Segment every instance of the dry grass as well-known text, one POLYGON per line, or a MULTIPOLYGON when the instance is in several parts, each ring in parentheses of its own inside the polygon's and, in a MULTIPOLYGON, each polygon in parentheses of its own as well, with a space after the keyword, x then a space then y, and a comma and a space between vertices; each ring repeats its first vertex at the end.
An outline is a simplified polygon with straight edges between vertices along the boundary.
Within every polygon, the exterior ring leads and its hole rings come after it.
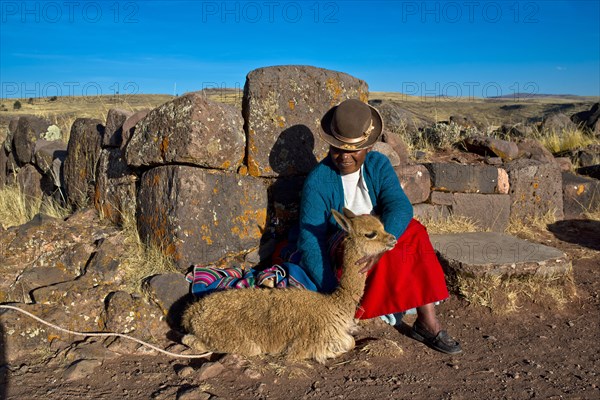
POLYGON ((599 206, 592 210, 588 210, 584 212, 585 219, 586 218, 590 220, 600 221, 600 204, 599 206))
POLYGON ((160 247, 143 243, 138 232, 135 219, 133 216, 124 215, 123 224, 124 242, 128 250, 125 253, 126 257, 121 262, 121 268, 124 273, 124 281, 127 289, 132 292, 144 293, 142 285, 145 279, 151 276, 163 273, 174 272, 178 272, 171 257, 164 254, 160 247))
POLYGON ((467 217, 451 214, 446 217, 441 217, 431 216, 418 218, 421 223, 426 227, 429 234, 445 234, 454 233, 475 232, 479 231, 478 227, 473 221, 473 220, 467 217))
POLYGON ((545 147, 554 154, 585 147, 592 144, 600 144, 600 140, 596 138, 592 135, 577 129, 560 132, 551 132, 539 133, 537 139, 545 147))
POLYGON ((380 340, 375 340, 369 343, 360 349, 361 352, 364 352, 370 356, 374 357, 378 357, 399 358, 405 353, 401 346, 394 341, 387 339, 378 339, 380 340))
POLYGON ((62 206, 52 199, 48 198, 44 200, 29 197, 24 193, 19 185, 10 185, 0 189, 0 225, 5 229, 26 223, 39 213, 42 213, 57 218, 64 218, 70 214, 71 210, 62 206))
POLYGON ((508 276, 487 275, 478 277, 468 277, 457 275, 451 279, 452 290, 471 304, 487 307, 494 313, 503 314, 514 312, 524 307, 529 303, 542 304, 555 308, 561 309, 570 301, 577 297, 577 293, 572 274, 571 272, 564 276, 540 276, 536 275, 508 276))
POLYGON ((508 227, 506 229, 506 233, 513 234, 513 235, 530 239, 536 239, 539 235, 539 231, 548 231, 547 226, 554 223, 557 221, 556 214, 556 209, 552 208, 543 215, 536 215, 523 218, 511 217, 508 227))

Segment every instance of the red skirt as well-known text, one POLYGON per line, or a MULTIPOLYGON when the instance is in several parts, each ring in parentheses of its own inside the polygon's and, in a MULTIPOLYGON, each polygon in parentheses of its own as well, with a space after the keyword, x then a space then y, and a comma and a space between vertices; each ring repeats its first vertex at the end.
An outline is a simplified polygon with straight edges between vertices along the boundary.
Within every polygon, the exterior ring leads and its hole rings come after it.
MULTIPOLYGON (((361 319, 368 319, 383 315, 400 312, 448 298, 448 292, 443 271, 432 245, 425 227, 416 220, 412 219, 405 231, 399 238, 395 247, 384 254, 368 273, 364 295, 356 313, 355 317, 361 319)), ((273 257, 273 262, 278 264, 287 261, 298 262, 294 245, 290 251, 285 250, 288 245, 287 240, 278 246, 273 257)), ((329 250, 335 265, 340 266, 343 256, 341 235, 336 238, 331 238, 329 250)), ((340 274, 342 269, 337 269, 340 274)))
POLYGON ((403 311, 445 299, 449 296, 443 271, 432 245, 425 227, 413 218, 404 233, 400 236, 395 247, 384 254, 375 266, 368 272, 365 291, 360 305, 356 313, 355 318, 367 319, 403 311))

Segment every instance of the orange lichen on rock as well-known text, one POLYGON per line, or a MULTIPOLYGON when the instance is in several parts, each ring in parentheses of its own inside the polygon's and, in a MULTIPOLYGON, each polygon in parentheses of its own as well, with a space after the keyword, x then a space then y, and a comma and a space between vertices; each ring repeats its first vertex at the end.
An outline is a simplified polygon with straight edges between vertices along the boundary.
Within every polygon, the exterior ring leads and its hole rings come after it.
POLYGON ((337 80, 332 78, 328 78, 326 81, 326 87, 330 94, 332 99, 331 98, 330 105, 333 106, 340 102, 342 93, 343 93, 343 89, 340 84, 337 80))
POLYGON ((230 168, 231 164, 232 163, 228 160, 224 162, 220 167, 221 169, 225 169, 226 170, 230 168))
POLYGON ((266 209, 260 209, 258 210, 245 210, 243 214, 233 219, 234 226, 231 229, 231 233, 242 238, 260 238, 265 225, 266 225, 266 209))
POLYGON ((210 235, 212 233, 210 228, 205 224, 202 224, 200 228, 200 234, 201 238, 206 244, 211 245, 213 244, 213 241, 210 235))
POLYGON ((162 140, 161 144, 160 145, 160 150, 161 156, 163 160, 166 158, 166 154, 168 150, 169 144, 169 139, 166 135, 162 140))
POLYGON ((368 102, 368 93, 362 92, 364 91, 359 90, 359 100, 360 100, 366 103, 368 102))

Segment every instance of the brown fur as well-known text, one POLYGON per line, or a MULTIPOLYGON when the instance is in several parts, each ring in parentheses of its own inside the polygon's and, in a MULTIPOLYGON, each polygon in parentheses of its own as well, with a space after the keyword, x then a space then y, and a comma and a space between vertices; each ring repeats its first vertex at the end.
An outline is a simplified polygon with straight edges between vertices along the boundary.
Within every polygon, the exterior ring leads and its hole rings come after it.
POLYGON ((314 359, 322 363, 327 359, 338 356, 352 349, 355 343, 350 331, 353 327, 356 308, 364 292, 366 274, 358 272, 364 265, 357 265, 356 261, 365 256, 379 254, 392 248, 396 242, 394 236, 386 232, 378 218, 369 215, 357 216, 345 209, 343 215, 334 210, 335 219, 349 233, 344 243, 344 270, 338 289, 330 295, 292 288, 282 289, 271 289, 253 288, 221 291, 204 297, 188 307, 183 316, 183 325, 189 334, 183 337, 183 343, 200 351, 210 351, 224 353, 234 353, 246 356, 286 353, 290 360, 314 359))

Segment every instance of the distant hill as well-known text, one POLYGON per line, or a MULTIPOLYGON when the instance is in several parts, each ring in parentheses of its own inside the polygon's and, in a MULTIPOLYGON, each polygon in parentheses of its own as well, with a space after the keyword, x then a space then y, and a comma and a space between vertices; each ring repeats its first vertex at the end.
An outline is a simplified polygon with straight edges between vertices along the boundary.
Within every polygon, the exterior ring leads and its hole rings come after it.
POLYGON ((594 98, 596 96, 583 96, 568 94, 556 94, 518 93, 509 94, 500 96, 491 96, 486 99, 505 99, 509 100, 514 99, 520 99, 524 100, 529 99, 563 99, 579 101, 584 101, 589 100, 594 98))

